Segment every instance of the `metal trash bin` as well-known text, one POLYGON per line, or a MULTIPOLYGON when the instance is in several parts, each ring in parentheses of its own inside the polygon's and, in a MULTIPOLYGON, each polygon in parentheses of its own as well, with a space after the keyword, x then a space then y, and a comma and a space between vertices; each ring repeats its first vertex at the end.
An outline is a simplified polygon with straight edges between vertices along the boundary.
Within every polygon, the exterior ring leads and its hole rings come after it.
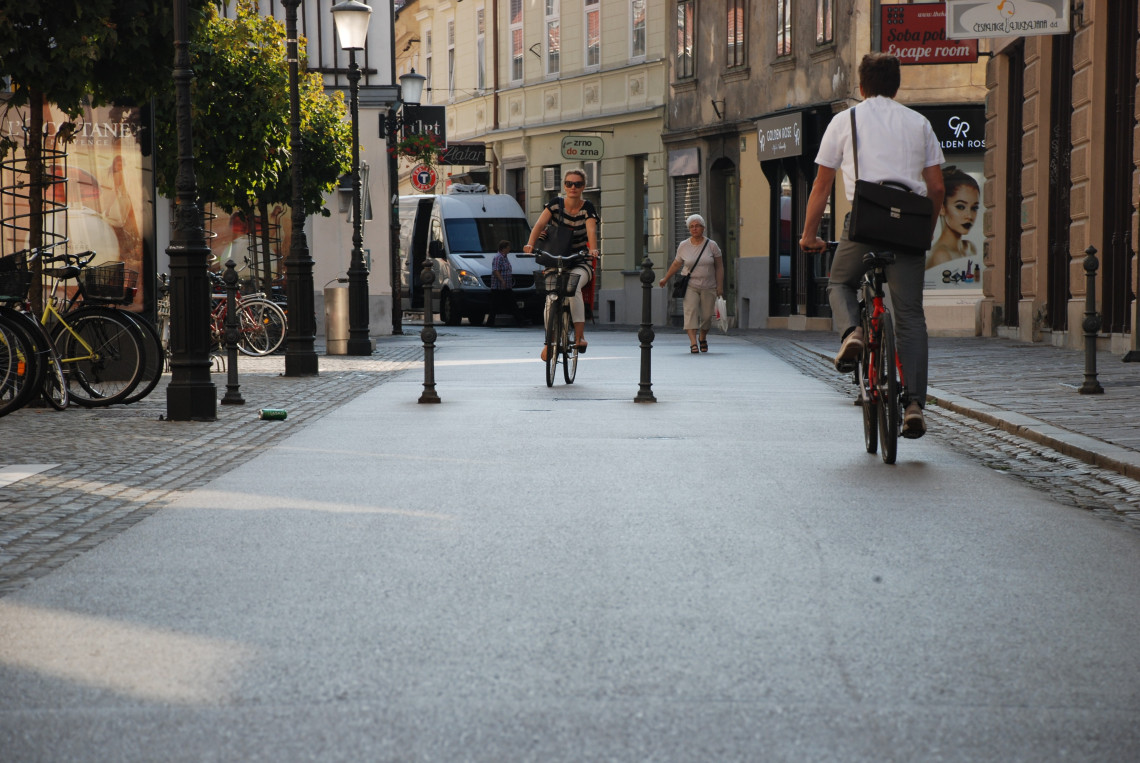
POLYGON ((324 297, 326 348, 326 355, 346 355, 349 336, 349 309, 348 288, 329 287, 324 289, 323 293, 324 297))

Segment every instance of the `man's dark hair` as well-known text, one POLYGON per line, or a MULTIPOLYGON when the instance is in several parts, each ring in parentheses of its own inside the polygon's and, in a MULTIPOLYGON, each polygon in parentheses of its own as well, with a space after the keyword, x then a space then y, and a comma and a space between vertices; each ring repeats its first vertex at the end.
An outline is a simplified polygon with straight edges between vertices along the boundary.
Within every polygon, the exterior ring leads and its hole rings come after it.
POLYGON ((508 240, 501 240, 498 245, 497 250, 498 252, 502 252, 509 253, 511 249, 512 243, 508 240))
POLYGON ((894 98, 900 86, 900 66, 898 58, 892 54, 879 52, 873 52, 865 55, 860 64, 858 72, 860 85, 866 97, 883 96, 894 98))

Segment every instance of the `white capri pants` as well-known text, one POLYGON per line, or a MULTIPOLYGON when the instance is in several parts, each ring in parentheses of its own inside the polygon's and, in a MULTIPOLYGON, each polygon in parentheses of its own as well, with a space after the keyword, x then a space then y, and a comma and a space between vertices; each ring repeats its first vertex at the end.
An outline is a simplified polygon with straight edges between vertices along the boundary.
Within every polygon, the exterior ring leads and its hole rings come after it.
MULTIPOLYGON (((590 284, 591 276, 591 269, 583 264, 574 268, 570 272, 580 275, 574 295, 570 299, 571 318, 574 323, 585 323, 585 307, 582 292, 586 285, 590 284)), ((554 299, 554 295, 548 295, 544 311, 544 325, 548 323, 550 306, 554 299)))

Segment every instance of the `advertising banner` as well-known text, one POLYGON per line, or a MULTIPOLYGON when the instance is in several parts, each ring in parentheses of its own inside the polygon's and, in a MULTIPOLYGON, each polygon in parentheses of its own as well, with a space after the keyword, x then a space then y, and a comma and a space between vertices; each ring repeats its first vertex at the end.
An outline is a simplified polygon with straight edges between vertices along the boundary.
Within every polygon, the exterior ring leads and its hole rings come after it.
POLYGON ((947 0, 947 21, 946 36, 951 39, 967 39, 1065 34, 1070 32, 1070 0, 947 0))
POLYGON ((903 65, 945 64, 952 63, 976 63, 978 59, 978 39, 960 40, 947 40, 946 4, 942 2, 899 5, 881 5, 881 51, 895 55, 903 65))
MULTIPOLYGON (((127 269, 143 273, 145 213, 151 205, 144 179, 144 161, 138 137, 139 111, 132 107, 87 107, 75 122, 74 137, 69 143, 58 139, 62 125, 71 121, 60 109, 50 106, 44 108, 45 172, 53 181, 45 191, 46 213, 43 220, 45 245, 68 239, 57 251, 96 251, 92 265, 122 261, 127 269)), ((25 133, 29 106, 9 111, 0 131, 17 142, 19 148, 6 158, 0 184, 5 188, 0 197, 0 221, 2 225, 2 249, 4 254, 29 247, 28 171, 24 157, 25 133)))
POLYGON ((928 290, 968 290, 981 288, 983 233, 981 215, 983 204, 983 160, 980 154, 973 157, 962 156, 942 166, 946 194, 927 258, 924 286, 928 290))

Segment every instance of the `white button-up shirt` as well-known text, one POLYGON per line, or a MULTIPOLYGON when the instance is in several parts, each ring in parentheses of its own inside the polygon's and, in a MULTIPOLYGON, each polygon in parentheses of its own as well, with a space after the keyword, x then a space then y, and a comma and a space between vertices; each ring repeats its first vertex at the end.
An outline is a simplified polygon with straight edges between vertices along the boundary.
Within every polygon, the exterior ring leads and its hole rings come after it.
MULTIPOLYGON (((927 194, 922 172, 927 167, 940 166, 945 160, 940 144, 928 120, 917 112, 887 97, 875 96, 855 106, 858 135, 859 179, 875 182, 891 181, 903 184, 922 195, 927 194)), ((844 112, 834 115, 825 131, 816 159, 817 164, 842 171, 847 199, 853 200, 855 181, 854 156, 852 150, 850 114, 844 112)))

